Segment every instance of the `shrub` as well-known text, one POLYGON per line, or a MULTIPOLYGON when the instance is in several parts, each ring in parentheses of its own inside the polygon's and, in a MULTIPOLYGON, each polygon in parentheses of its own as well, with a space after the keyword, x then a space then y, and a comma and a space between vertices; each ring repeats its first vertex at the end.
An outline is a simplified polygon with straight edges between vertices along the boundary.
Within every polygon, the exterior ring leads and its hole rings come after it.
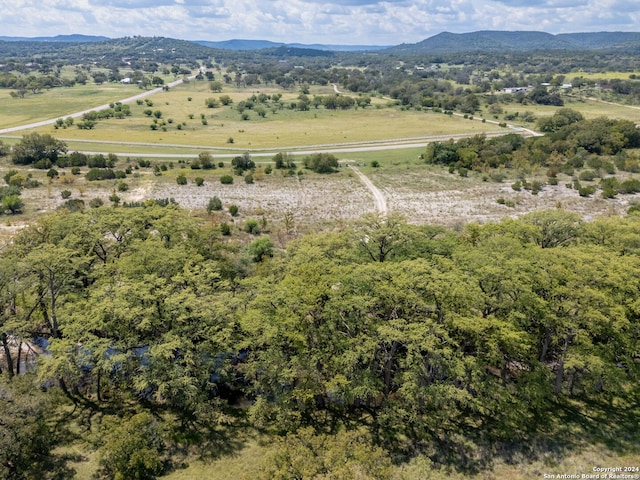
POLYGON ((195 183, 198 187, 203 186, 204 182, 204 178, 200 177, 196 177, 195 179, 195 183))
POLYGON ((220 182, 223 184, 233 184, 233 177, 230 175, 224 175, 220 177, 220 182))
POLYGON ((72 192, 68 190, 65 190, 61 191, 61 196, 63 199, 67 199, 71 197, 72 192))
POLYGON ((598 177, 598 173, 592 170, 585 170, 579 174, 579 180, 584 181, 592 181, 596 178, 598 177))
POLYGON ((117 191, 122 192, 128 191, 129 188, 127 184, 126 183, 121 181, 122 182, 118 182, 117 187, 117 191))
POLYGON ((176 181, 178 185, 186 185, 187 183, 187 179, 185 175, 183 174, 181 174, 177 176, 176 181))
POLYGON ((273 257, 273 242, 267 237, 263 237, 255 240, 249 244, 247 248, 248 252, 252 257, 253 261, 257 263, 261 262, 265 257, 273 257))
POLYGON ((220 226, 220 230, 222 235, 227 236, 231 235, 231 228, 229 224, 225 223, 221 223, 220 226))
POLYGON ((235 205, 230 205, 228 211, 229 209, 229 213, 234 217, 238 215, 239 208, 238 206, 234 204, 235 205))
POLYGON ((95 168, 91 168, 84 177, 89 181, 93 181, 109 179, 115 179, 115 172, 111 169, 95 168))
POLYGON ((627 179, 620 183, 618 189, 620 193, 627 194, 631 194, 640 192, 640 180, 636 179, 627 179))
POLYGON ((590 186, 578 187, 578 192, 581 197, 588 197, 595 193, 596 189, 597 188, 593 185, 590 186))
MULTIPOLYGON (((23 175, 18 173, 14 173, 16 174, 11 175, 7 182, 9 184, 8 185, 16 187, 21 188, 25 187, 27 183, 27 178, 23 175)), ((5 179, 6 181, 6 177, 5 175, 5 179)))
POLYGON ((631 205, 627 211, 628 214, 639 213, 640 211, 640 205, 631 205))
POLYGON ((19 174, 19 171, 14 169, 10 169, 3 177, 4 180, 7 185, 10 185, 10 182, 11 178, 17 174, 19 174))
POLYGON ((24 207, 24 203, 17 194, 10 194, 2 198, 2 211, 8 211, 12 214, 20 213, 24 207))
POLYGON ((83 200, 81 199, 70 199, 60 206, 61 209, 64 209, 70 212, 78 212, 84 210, 85 204, 83 200))
POLYGON ((245 231, 252 234, 256 235, 260 233, 260 229, 258 221, 255 219, 248 219, 245 223, 245 231))
POLYGON ((103 199, 95 197, 97 198, 94 198, 89 201, 89 206, 92 208, 98 208, 104 205, 103 199))
POLYGON ((216 196, 210 198, 208 203, 207 210, 209 214, 213 211, 218 211, 222 210, 223 207, 222 202, 220 198, 216 196))
POLYGON ((248 184, 252 184, 254 183, 254 179, 252 174, 250 173, 244 177, 245 182, 248 184))

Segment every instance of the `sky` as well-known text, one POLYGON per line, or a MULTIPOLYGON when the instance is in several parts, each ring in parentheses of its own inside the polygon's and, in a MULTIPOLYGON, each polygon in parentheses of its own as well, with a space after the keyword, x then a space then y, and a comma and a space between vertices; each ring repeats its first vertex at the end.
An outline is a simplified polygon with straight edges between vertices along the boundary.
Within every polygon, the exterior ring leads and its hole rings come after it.
POLYGON ((640 31, 640 1, 634 0, 369 0, 80 0, 0 0, 0 36, 16 36, 27 37, 75 34, 98 35, 114 38, 129 36, 160 36, 188 40, 204 40, 255 39, 289 43, 356 45, 395 45, 403 43, 415 43, 444 31, 462 33, 483 30, 530 30, 560 33, 607 31, 640 31))

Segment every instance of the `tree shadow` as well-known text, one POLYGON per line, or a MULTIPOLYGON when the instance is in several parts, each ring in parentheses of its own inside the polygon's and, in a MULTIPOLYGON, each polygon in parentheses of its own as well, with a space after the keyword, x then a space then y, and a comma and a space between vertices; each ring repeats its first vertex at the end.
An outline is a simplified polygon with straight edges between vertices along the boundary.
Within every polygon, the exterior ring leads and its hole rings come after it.
MULTIPOLYGON (((426 455, 435 467, 448 471, 456 471, 464 475, 475 475, 489 470, 497 464, 520 465, 541 461, 547 464, 559 464, 564 457, 577 453, 589 447, 600 446, 618 455, 640 453, 640 403, 636 394, 625 401, 603 397, 561 399, 551 405, 543 415, 525 424, 508 436, 494 436, 495 432, 486 429, 460 425, 457 430, 434 434, 431 441, 412 445, 408 452, 409 456, 426 455)), ((402 462, 407 459, 400 457, 402 462)))

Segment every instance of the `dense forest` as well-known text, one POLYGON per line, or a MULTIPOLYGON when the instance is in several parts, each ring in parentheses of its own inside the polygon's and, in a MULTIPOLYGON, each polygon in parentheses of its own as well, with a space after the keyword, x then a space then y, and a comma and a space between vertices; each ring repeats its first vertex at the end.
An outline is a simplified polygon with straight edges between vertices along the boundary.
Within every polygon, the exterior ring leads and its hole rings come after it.
POLYGON ((150 203, 134 208, 101 208, 47 215, 20 232, 0 256, 0 340, 3 351, 0 422, 0 465, 2 478, 41 478, 44 464, 51 478, 64 478, 64 462, 56 461, 52 448, 74 436, 100 452, 103 476, 110 478, 151 478, 174 468, 187 450, 209 455, 225 444, 232 450, 234 429, 251 427, 281 438, 264 466, 265 478, 302 478, 303 472, 340 478, 391 478, 391 465, 419 455, 466 472, 485 467, 510 444, 548 437, 563 442, 555 423, 585 402, 626 418, 609 426, 618 433, 613 448, 628 448, 637 433, 637 377, 639 370, 640 217, 604 218, 589 223, 564 210, 542 211, 494 224, 466 226, 461 232, 408 225, 400 215, 369 216, 336 232, 303 236, 278 250, 265 235, 245 241, 223 236, 214 217, 202 221, 184 214, 178 206, 150 203), (316 442, 334 462, 311 455, 300 464, 301 450, 316 442), (102 415, 79 433, 67 432, 70 422, 86 422, 94 412, 102 415), (348 459, 341 462, 345 444, 360 445, 348 459), (37 372, 18 376, 37 356, 37 372))

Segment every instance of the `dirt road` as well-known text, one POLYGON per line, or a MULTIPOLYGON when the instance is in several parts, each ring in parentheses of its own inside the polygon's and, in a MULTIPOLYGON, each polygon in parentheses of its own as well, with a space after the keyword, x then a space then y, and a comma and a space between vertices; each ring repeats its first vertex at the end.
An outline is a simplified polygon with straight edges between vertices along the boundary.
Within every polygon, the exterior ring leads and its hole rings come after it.
POLYGON ((356 174, 360 179, 364 185, 368 188, 373 195, 376 209, 382 214, 388 214, 388 209, 386 199, 382 192, 374 185, 368 177, 361 172, 358 168, 354 166, 349 166, 356 174))

